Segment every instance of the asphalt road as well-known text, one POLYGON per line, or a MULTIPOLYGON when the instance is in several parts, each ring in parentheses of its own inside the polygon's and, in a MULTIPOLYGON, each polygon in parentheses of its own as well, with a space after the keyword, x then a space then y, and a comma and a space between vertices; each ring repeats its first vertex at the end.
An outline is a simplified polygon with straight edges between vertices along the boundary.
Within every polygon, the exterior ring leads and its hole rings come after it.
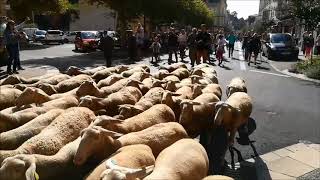
MULTIPOLYGON (((233 59, 227 59, 228 62, 224 62, 223 67, 216 66, 219 81, 225 93, 226 84, 235 76, 241 76, 246 80, 248 88, 248 94, 252 97, 254 102, 252 118, 256 120, 257 128, 253 134, 251 139, 256 141, 255 145, 259 154, 263 154, 289 145, 294 144, 301 140, 310 141, 314 143, 320 143, 320 85, 290 77, 277 72, 266 62, 261 62, 256 66, 252 64, 250 67, 243 61, 242 52, 237 50, 241 46, 237 44, 233 59)), ((74 45, 70 44, 53 46, 43 49, 21 51, 22 64, 28 68, 37 68, 42 66, 51 67, 54 69, 64 70, 71 65, 75 65, 84 68, 90 68, 105 64, 101 52, 97 52, 86 54, 73 52, 74 45)), ((240 147, 245 158, 249 158, 252 153, 251 148, 247 147, 240 147)), ((137 63, 150 64, 148 59, 137 63)), ((114 61, 114 64, 120 64, 125 61, 114 61)), ((153 67, 152 70, 156 71, 158 67, 153 67)), ((167 63, 164 59, 160 64, 167 63)), ((161 58, 166 59, 167 55, 161 58)))

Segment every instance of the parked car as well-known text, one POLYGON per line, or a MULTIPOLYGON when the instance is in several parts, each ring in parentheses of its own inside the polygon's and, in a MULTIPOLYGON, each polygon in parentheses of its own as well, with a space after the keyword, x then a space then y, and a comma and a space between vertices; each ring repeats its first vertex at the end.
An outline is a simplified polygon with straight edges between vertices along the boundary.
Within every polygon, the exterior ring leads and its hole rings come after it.
POLYGON ((37 28, 23 28, 22 31, 25 32, 28 37, 27 41, 28 40, 29 41, 33 40, 33 38, 32 40, 33 36, 37 30, 40 30, 37 28))
POLYGON ((75 49, 76 51, 81 50, 81 51, 96 50, 98 47, 98 43, 100 39, 99 40, 98 34, 99 36, 98 31, 81 31, 76 34, 75 43, 75 49))
POLYGON ((77 31, 69 31, 71 32, 67 32, 65 33, 65 37, 64 42, 66 43, 70 42, 74 42, 76 37, 77 31))
POLYGON ((291 35, 290 34, 282 33, 271 33, 269 34, 268 34, 266 39, 262 44, 262 55, 266 56, 269 59, 278 59, 283 58, 281 59, 286 59, 290 58, 295 60, 298 59, 299 52, 299 48, 296 45, 295 41, 291 35))
POLYGON ((44 30, 37 30, 33 35, 33 41, 36 42, 40 42, 44 40, 47 32, 44 30))
MULTIPOLYGON (((114 47, 121 47, 120 36, 116 31, 107 31, 107 35, 113 38, 114 42, 114 47)), ((100 31, 99 33, 99 37, 102 38, 104 33, 104 31, 100 31)), ((99 40, 98 45, 98 47, 101 51, 102 49, 101 43, 99 40)))
POLYGON ((48 30, 44 39, 43 42, 45 44, 53 43, 53 42, 62 44, 64 43, 65 35, 64 37, 64 32, 60 30, 48 30))

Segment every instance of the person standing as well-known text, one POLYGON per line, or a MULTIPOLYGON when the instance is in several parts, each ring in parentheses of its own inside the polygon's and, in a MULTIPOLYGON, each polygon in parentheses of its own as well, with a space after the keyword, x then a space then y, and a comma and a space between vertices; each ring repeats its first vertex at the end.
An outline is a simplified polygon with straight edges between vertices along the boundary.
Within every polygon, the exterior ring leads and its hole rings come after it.
POLYGON ((315 46, 317 53, 318 57, 320 54, 320 34, 319 34, 316 40, 315 44, 316 48, 315 46))
MULTIPOLYGON (((161 45, 159 41, 160 41, 160 37, 157 36, 154 38, 154 42, 152 43, 150 48, 152 48, 153 57, 155 58, 155 63, 156 63, 160 60, 159 57, 160 53, 161 45)), ((153 63, 153 60, 150 61, 153 63)))
POLYGON ((192 32, 188 37, 187 44, 188 42, 189 51, 189 55, 191 62, 191 66, 194 67, 194 64, 197 58, 197 45, 196 41, 197 35, 197 30, 198 29, 194 28, 193 27, 192 32))
POLYGON ((204 24, 201 25, 201 30, 198 32, 196 40, 197 42, 197 59, 196 63, 199 64, 200 64, 201 60, 201 58, 203 59, 203 63, 205 63, 209 60, 209 56, 210 40, 210 35, 207 31, 206 29, 206 25, 204 24))
POLYGON ((256 33, 255 32, 253 36, 249 42, 248 47, 249 45, 249 53, 248 64, 250 67, 251 59, 251 55, 253 52, 254 56, 254 64, 256 65, 257 58, 261 48, 261 43, 260 39, 256 33))
POLYGON ((185 50, 187 46, 187 35, 184 29, 182 29, 181 32, 178 37, 179 48, 181 61, 183 62, 184 60, 185 54, 185 50))
POLYGON ((226 42, 224 37, 221 33, 218 37, 218 44, 216 57, 217 57, 219 63, 217 64, 220 66, 222 64, 223 60, 224 49, 226 42))
POLYGON ((2 16, 1 18, 0 16, 0 66, 2 65, 6 65, 7 60, 6 53, 4 38, 4 32, 6 28, 7 18, 6 16, 2 16))
POLYGON ((141 24, 139 22, 138 25, 136 32, 136 39, 137 43, 136 41, 137 47, 137 58, 140 59, 142 58, 142 50, 144 43, 144 30, 141 24))
POLYGON ((249 42, 250 38, 248 34, 246 34, 243 36, 242 49, 244 52, 244 58, 247 62, 248 61, 249 53, 249 42))
POLYGON ((305 45, 305 56, 308 60, 311 59, 313 46, 314 46, 314 39, 312 35, 313 34, 308 34, 310 35, 306 37, 304 45, 305 45))
POLYGON ((170 30, 168 38, 168 43, 169 55, 168 64, 170 65, 172 62, 172 54, 176 55, 175 56, 176 62, 178 62, 178 57, 177 53, 178 45, 178 38, 176 34, 175 35, 175 30, 174 28, 170 28, 170 30))
POLYGON ((135 36, 134 35, 132 30, 127 30, 128 40, 128 56, 130 61, 135 61, 136 59, 137 45, 137 41, 135 36))
POLYGON ((237 38, 232 31, 231 34, 227 37, 228 45, 228 50, 229 56, 227 57, 231 58, 229 57, 233 58, 234 45, 237 39, 237 38))
POLYGON ((112 37, 108 35, 107 31, 104 31, 104 34, 101 41, 104 53, 104 56, 106 61, 106 65, 107 67, 111 67, 112 63, 112 54, 114 47, 114 41, 112 37))

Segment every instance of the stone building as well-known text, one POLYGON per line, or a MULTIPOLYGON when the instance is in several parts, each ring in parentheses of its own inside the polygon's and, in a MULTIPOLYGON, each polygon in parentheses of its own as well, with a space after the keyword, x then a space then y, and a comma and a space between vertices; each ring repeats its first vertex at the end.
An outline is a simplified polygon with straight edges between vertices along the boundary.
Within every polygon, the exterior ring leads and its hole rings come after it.
POLYGON ((214 23, 213 23, 215 27, 225 27, 228 23, 227 24, 228 19, 227 10, 227 5, 226 0, 203 0, 207 3, 208 7, 214 11, 214 23))

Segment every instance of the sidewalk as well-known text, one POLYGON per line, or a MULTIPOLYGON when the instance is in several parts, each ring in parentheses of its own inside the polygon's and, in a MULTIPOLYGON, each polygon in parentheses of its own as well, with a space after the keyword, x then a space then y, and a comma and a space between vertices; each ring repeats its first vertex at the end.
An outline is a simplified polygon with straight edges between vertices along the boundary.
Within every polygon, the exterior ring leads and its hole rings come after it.
POLYGON ((320 178, 320 144, 314 144, 306 142, 302 142, 280 149, 270 152, 259 157, 249 159, 244 162, 238 163, 237 162, 236 167, 241 167, 240 172, 237 176, 228 175, 236 179, 246 179, 269 180, 287 180, 291 179, 306 180, 315 180, 320 178))

